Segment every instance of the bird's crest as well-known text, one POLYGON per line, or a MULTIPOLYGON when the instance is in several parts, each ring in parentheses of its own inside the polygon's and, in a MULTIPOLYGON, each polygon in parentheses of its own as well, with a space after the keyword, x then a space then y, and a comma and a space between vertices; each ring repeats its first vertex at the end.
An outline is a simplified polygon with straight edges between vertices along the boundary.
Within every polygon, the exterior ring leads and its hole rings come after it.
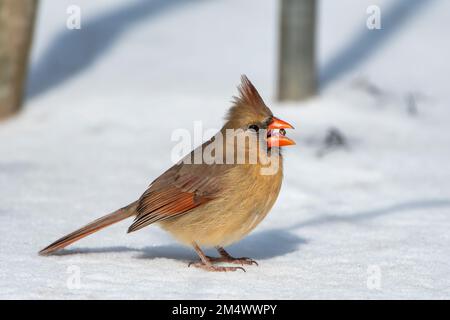
POLYGON ((245 75, 241 75, 241 83, 238 87, 239 95, 233 97, 233 104, 232 108, 228 111, 227 121, 232 122, 236 121, 239 119, 246 119, 250 118, 257 119, 263 119, 273 115, 270 110, 266 105, 255 87, 245 75))
POLYGON ((257 109, 266 107, 264 102, 257 90, 248 78, 244 74, 241 77, 241 83, 238 87, 239 95, 238 97, 233 97, 233 103, 243 105, 257 109))

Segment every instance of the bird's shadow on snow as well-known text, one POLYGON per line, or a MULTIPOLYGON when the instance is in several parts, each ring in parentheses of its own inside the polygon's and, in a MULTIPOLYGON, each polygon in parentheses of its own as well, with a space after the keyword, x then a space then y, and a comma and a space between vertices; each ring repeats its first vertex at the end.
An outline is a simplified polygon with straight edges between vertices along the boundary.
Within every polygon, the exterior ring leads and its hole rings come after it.
MULTIPOLYGON (((256 260, 263 260, 285 255, 292 252, 296 251, 300 245, 307 243, 305 239, 299 237, 292 233, 281 230, 271 229, 258 232, 250 235, 241 241, 226 248, 231 255, 237 257, 250 257, 256 260)), ((192 260, 198 259, 194 251, 182 246, 174 244, 145 248, 139 258, 146 259, 151 259, 162 258, 173 259, 192 260)), ((218 256, 214 249, 206 249, 206 254, 213 256, 218 256)))
MULTIPOLYGON (((250 257, 256 260, 263 260, 285 255, 289 253, 297 251, 300 245, 307 243, 307 240, 303 239, 292 233, 284 230, 272 229, 260 231, 250 235, 238 243, 227 248, 230 254, 236 257, 250 257)), ((192 249, 176 244, 168 244, 166 245, 150 246, 142 248, 135 248, 120 246, 97 248, 79 248, 62 250, 54 255, 61 256, 76 254, 97 254, 114 253, 133 252, 138 253, 137 259, 168 259, 190 261, 199 259, 192 249)), ((207 249, 205 254, 212 255, 218 255, 211 249, 207 249)))
POLYGON ((307 239, 300 237, 293 233, 285 230, 277 229, 271 229, 267 230, 263 230, 250 235, 239 242, 233 245, 228 248, 231 254, 235 256, 245 256, 261 260, 273 258, 291 253, 297 251, 301 245, 308 243, 307 239))

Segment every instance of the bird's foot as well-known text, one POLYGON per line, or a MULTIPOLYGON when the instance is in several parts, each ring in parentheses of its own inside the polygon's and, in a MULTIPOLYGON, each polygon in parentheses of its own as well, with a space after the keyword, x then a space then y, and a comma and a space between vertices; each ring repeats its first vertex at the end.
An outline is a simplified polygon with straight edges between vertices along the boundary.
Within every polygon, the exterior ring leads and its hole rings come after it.
POLYGON ((212 262, 219 262, 235 264, 246 265, 254 265, 258 266, 258 263, 254 260, 250 258, 247 257, 235 258, 231 256, 211 257, 208 256, 208 259, 212 262))
POLYGON ((243 267, 225 266, 218 266, 211 264, 207 264, 201 261, 197 262, 190 262, 187 267, 193 266, 207 271, 218 272, 236 271, 239 270, 246 272, 246 271, 243 267))

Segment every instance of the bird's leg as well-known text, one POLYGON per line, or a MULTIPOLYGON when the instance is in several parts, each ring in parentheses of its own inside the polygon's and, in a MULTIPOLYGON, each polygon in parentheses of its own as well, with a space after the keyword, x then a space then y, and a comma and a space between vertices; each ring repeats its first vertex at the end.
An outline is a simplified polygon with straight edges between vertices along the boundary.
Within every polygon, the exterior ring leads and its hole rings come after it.
POLYGON ((242 270, 245 272, 245 269, 241 267, 220 266, 216 266, 212 264, 211 259, 205 255, 199 246, 194 242, 192 245, 199 256, 201 261, 197 262, 190 262, 188 266, 189 267, 192 265, 198 268, 200 268, 208 271, 219 272, 231 271, 242 270))
POLYGON ((210 261, 215 262, 222 262, 235 264, 248 265, 254 265, 252 264, 258 265, 258 263, 254 260, 250 258, 246 257, 236 258, 232 257, 223 247, 218 246, 216 248, 220 255, 220 258, 208 257, 210 261))

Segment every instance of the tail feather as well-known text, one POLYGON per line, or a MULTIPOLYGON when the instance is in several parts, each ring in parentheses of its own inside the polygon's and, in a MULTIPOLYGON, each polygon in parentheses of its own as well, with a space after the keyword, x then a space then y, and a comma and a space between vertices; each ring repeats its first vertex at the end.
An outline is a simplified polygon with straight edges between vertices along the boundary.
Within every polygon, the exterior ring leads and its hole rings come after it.
POLYGON ((56 251, 61 249, 81 239, 106 227, 120 221, 132 216, 136 214, 137 201, 133 203, 112 213, 102 217, 71 233, 57 240, 39 252, 40 255, 50 255, 56 251))

